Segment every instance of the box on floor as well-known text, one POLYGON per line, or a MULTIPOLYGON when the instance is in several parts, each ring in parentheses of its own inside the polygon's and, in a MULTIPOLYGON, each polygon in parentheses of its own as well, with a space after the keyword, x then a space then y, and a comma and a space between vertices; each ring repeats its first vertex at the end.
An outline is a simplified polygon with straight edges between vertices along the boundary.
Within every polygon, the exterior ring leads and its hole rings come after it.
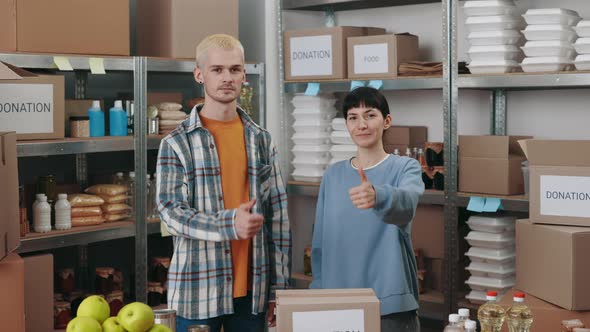
POLYGON ((419 49, 417 36, 405 33, 406 34, 392 34, 371 36, 349 37, 347 43, 348 78, 355 79, 374 79, 396 78, 398 75, 398 68, 400 63, 418 60, 419 49))
POLYGON ((53 309, 54 299, 53 295, 54 291, 54 282, 53 255, 48 254, 36 255, 23 257, 24 264, 25 304, 26 332, 43 332, 52 331, 54 326, 54 314, 53 309))
POLYGON ((0 0, 0 50, 7 51, 71 54, 130 55, 130 44, 129 1, 109 0, 96 1, 88 0, 66 0, 54 1, 32 0, 0 0))
POLYGON ((529 160, 530 198, 530 219, 535 223, 554 224, 590 227, 590 153, 590 141, 546 140, 525 140, 520 142, 529 160))
POLYGON ((581 227, 535 224, 528 220, 518 220, 516 224, 516 287, 544 300, 569 310, 590 310, 590 267, 587 256, 590 251, 590 228, 581 227))
MULTIPOLYGON (((580 319, 587 327, 590 326, 590 312, 579 312, 566 310, 544 301, 526 292, 525 303, 532 311, 533 315, 533 323, 531 327, 531 331, 540 332, 551 332, 562 331, 561 326, 561 322, 564 320, 580 319)), ((513 302, 513 296, 514 290, 507 293, 498 303, 505 308, 509 308, 513 302)), ((505 323, 502 328, 502 332, 508 332, 507 324, 505 323)))
POLYGON ((284 32, 285 76, 286 80, 290 80, 303 79, 307 80, 318 79, 346 79, 348 74, 347 47, 347 38, 352 37, 374 35, 380 35, 385 33, 385 29, 378 28, 340 26, 336 27, 309 29, 290 30, 284 32))
POLYGON ((18 167, 16 140, 16 134, 13 132, 0 132, 0 195, 3 199, 0 199, 0 260, 13 251, 19 246, 20 242, 19 207, 18 167))
POLYGON ((371 289, 330 289, 328 290, 277 290, 277 330, 283 332, 308 331, 312 329, 319 331, 354 331, 358 330, 371 331, 380 331, 380 302, 371 289))
POLYGON ((524 193, 524 181, 521 164, 526 158, 517 141, 531 137, 527 136, 459 136, 459 191, 475 193, 503 195, 516 195, 524 193))
POLYGON ((38 75, 0 61, 0 131, 16 131, 18 140, 53 139, 64 138, 64 77, 57 75, 38 75))
POLYGON ((0 303, 0 312, 2 315, 2 331, 21 332, 25 332, 25 285, 24 287, 25 274, 24 261, 20 256, 14 253, 10 253, 7 257, 0 262, 0 293, 4 299, 0 303))
POLYGON ((239 0, 203 0, 199 1, 185 0, 142 0, 136 2, 136 20, 137 55, 190 59, 195 59, 195 50, 200 41, 209 35, 224 33, 238 38, 239 24, 239 0))

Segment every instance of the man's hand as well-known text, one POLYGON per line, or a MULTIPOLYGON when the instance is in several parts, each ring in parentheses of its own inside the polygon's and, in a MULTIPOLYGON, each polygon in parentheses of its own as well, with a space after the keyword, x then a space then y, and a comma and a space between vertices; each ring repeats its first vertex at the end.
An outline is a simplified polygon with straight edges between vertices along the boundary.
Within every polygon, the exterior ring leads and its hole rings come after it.
POLYGON ((249 239, 256 235, 261 228, 263 224, 263 216, 258 214, 253 214, 250 212, 253 207, 256 203, 256 199, 252 199, 252 200, 248 202, 241 205, 237 210, 235 218, 235 226, 237 234, 239 239, 249 239))
POLYGON ((268 327, 276 327, 276 316, 275 314, 276 302, 272 301, 274 302, 269 302, 267 314, 268 327))
POLYGON ((361 185, 350 189, 349 194, 351 200, 353 204, 359 209, 369 209, 375 207, 376 201, 376 194, 375 190, 373 186, 368 180, 364 171, 362 167, 358 169, 361 181, 361 185))

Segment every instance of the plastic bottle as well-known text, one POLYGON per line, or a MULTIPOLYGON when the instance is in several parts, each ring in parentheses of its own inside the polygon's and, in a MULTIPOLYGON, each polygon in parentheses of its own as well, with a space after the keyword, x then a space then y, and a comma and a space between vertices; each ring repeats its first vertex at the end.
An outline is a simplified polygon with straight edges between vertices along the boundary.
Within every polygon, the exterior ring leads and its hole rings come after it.
POLYGON ((469 309, 465 308, 460 308, 458 311, 458 313, 460 317, 459 325, 464 329, 465 321, 469 320, 470 316, 470 312, 469 309))
POLYGON ((105 116, 104 112, 100 109, 100 101, 94 99, 92 106, 88 111, 88 113, 90 124, 90 137, 101 137, 105 136, 105 116))
POLYGON ((501 306, 496 303, 497 297, 497 292, 493 291, 488 291, 486 295, 488 302, 482 305, 478 310, 478 319, 480 323, 482 332, 498 332, 501 330, 505 317, 505 310, 501 306))
POLYGON ((58 199, 55 205, 55 230, 66 230, 72 228, 71 221, 71 206, 67 198, 67 194, 59 194, 58 199))
POLYGON ((46 197, 46 195, 42 193, 38 193, 37 195, 36 193, 36 200, 33 202, 32 209, 34 215, 35 210, 35 206, 40 202, 40 198, 42 197, 46 197))
POLYGON ((407 149, 406 147, 405 156, 406 156, 410 158, 413 158, 412 155, 411 149, 408 147, 407 149))
POLYGON ((131 171, 130 173, 129 171, 128 186, 128 204, 131 208, 131 211, 133 214, 134 210, 134 205, 135 185, 135 172, 131 171))
POLYGON ((114 178, 113 183, 119 185, 123 185, 127 186, 127 183, 123 172, 116 172, 114 178))
POLYGON ((114 107, 110 109, 109 114, 109 124, 110 136, 127 136, 127 114, 122 107, 122 100, 115 100, 114 107))
POLYGON ((449 317, 449 324, 445 327, 443 331, 446 332, 463 332, 462 328, 459 325, 459 319, 460 319, 458 314, 450 314, 449 317))
POLYGON ((533 321, 533 313, 524 303, 525 298, 525 294, 521 292, 515 292, 513 299, 513 304, 506 313, 506 319, 509 330, 509 332, 529 332, 533 321))
POLYGON ((399 156, 400 154, 399 150, 397 148, 395 149, 394 150, 393 154, 399 156))
POLYGON ((34 231, 40 233, 45 233, 51 231, 51 205, 47 202, 47 198, 47 196, 40 197, 39 202, 36 204, 34 212, 34 231))
POLYGON ((417 156, 418 161, 422 167, 426 165, 426 161, 424 152, 422 148, 421 147, 418 151, 417 156))
POLYGON ((466 320, 464 323, 464 332, 477 332, 476 328, 477 326, 476 322, 471 320, 466 320))

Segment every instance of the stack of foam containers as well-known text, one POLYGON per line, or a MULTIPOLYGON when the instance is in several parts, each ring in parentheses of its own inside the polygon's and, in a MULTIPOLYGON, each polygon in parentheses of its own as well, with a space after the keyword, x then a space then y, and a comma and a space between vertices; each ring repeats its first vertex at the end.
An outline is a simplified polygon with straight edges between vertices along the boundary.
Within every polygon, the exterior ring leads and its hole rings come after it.
POLYGON ((582 20, 574 28, 577 34, 578 38, 574 46, 575 49, 578 54, 575 60, 575 65, 577 70, 590 70, 590 20, 582 20))
POLYGON ((331 145, 330 141, 331 123, 332 119, 337 115, 337 111, 334 107, 335 99, 332 95, 321 95, 315 96, 295 95, 292 100, 294 107, 293 116, 295 120, 293 127, 295 132, 292 138, 294 145, 292 151, 294 158, 293 162, 294 170, 292 174, 293 179, 297 181, 314 182, 320 182, 324 172, 330 161, 330 149, 331 145))
POLYGON ((331 140, 332 146, 330 152, 332 158, 329 164, 333 164, 340 161, 344 160, 348 160, 356 155, 357 148, 352 139, 347 129, 346 124, 344 118, 334 118, 332 121, 332 127, 331 140))
POLYGON ((549 8, 547 9, 529 9, 523 16, 528 25, 523 32, 527 41, 523 49, 526 56, 521 65, 524 72, 543 72, 564 71, 573 69, 573 63, 576 53, 573 44, 577 36, 573 28, 581 19, 576 11, 559 8, 549 8))
POLYGON ((465 26, 468 32, 467 38, 469 46, 468 53, 470 60, 468 67, 472 74, 496 74, 517 71, 519 68, 518 64, 523 58, 522 52, 519 48, 523 36, 517 31, 522 27, 523 23, 513 0, 472 0, 465 2, 463 7, 466 18, 465 26))
POLYGON ((466 283, 471 288, 471 292, 465 297, 473 303, 480 304, 486 302, 486 291, 497 291, 500 298, 515 285, 515 224, 516 218, 503 216, 488 217, 484 216, 471 216, 467 223, 471 229, 466 238, 471 247, 466 254, 472 262, 466 269, 472 274, 466 283))

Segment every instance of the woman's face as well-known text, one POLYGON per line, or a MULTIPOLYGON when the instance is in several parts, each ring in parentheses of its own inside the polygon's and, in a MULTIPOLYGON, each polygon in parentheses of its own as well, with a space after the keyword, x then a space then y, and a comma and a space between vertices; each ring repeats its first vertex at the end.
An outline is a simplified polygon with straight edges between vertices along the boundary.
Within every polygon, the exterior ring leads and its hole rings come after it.
POLYGON ((389 127, 391 123, 391 114, 384 118, 382 113, 378 109, 367 107, 359 107, 350 109, 347 114, 346 123, 347 128, 353 140, 358 147, 363 148, 371 148, 383 143, 382 140, 383 131, 389 127))

